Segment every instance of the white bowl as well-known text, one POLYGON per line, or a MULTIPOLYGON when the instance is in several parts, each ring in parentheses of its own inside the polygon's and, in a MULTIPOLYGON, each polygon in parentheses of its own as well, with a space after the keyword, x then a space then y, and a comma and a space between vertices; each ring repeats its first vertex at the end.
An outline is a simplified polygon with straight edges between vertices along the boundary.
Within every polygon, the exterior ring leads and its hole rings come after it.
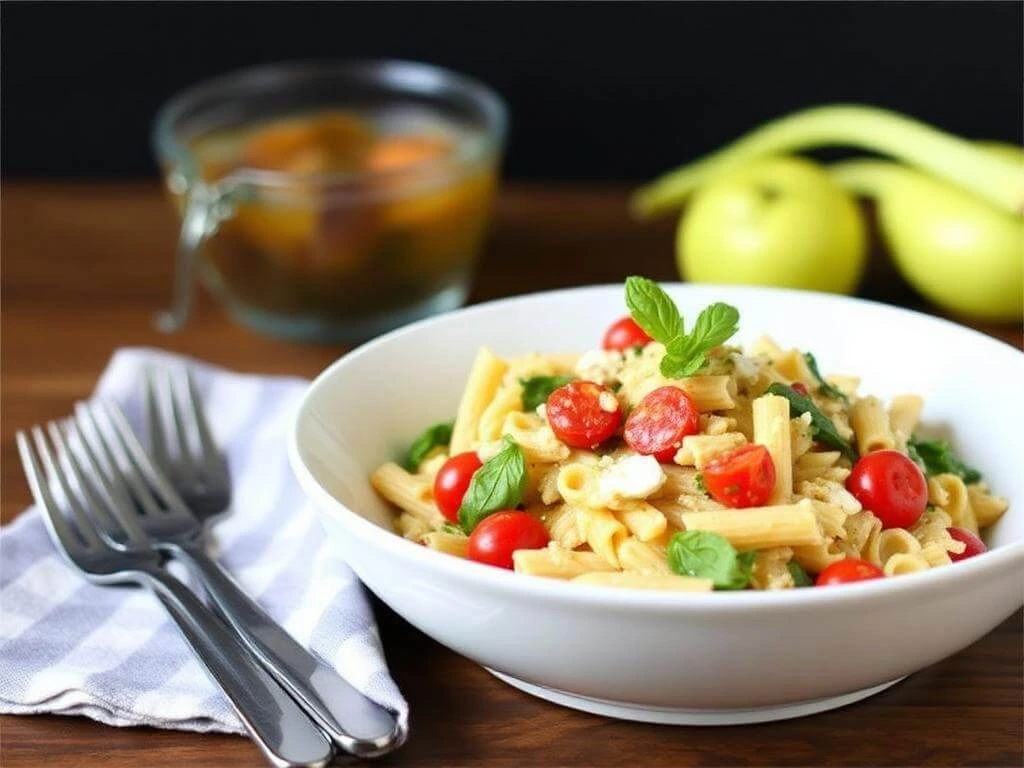
POLYGON ((667 285, 686 318, 713 301, 726 301, 740 308, 742 344, 767 332, 783 345, 814 351, 823 371, 861 375, 863 391, 887 397, 906 391, 925 396, 924 424, 951 435, 965 460, 981 469, 994 491, 1010 498, 1011 510, 986 535, 992 551, 967 561, 922 573, 825 589, 697 594, 620 590, 525 576, 441 554, 405 540, 392 532, 392 510, 374 494, 366 477, 378 464, 396 457, 426 425, 452 417, 476 348, 485 344, 501 355, 595 349, 607 324, 624 314, 622 286, 596 287, 538 294, 489 303, 411 325, 374 341, 338 361, 316 379, 302 403, 291 438, 291 463, 334 543, 370 590, 418 629, 530 693, 580 709, 639 720, 694 724, 754 722, 808 714, 857 700, 954 653, 985 635, 1024 603, 1024 405, 1024 354, 1005 344, 946 321, 879 304, 828 295, 747 287, 667 285))

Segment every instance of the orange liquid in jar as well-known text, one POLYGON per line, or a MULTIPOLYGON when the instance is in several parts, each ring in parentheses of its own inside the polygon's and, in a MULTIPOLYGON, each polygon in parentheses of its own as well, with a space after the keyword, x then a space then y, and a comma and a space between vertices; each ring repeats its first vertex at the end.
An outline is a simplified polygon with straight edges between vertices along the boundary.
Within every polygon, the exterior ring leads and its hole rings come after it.
POLYGON ((476 167, 457 166, 457 150, 466 130, 432 117, 414 114, 368 115, 342 109, 303 114, 207 134, 191 144, 205 182, 216 182, 240 170, 270 171, 279 175, 269 184, 257 184, 236 203, 235 212, 203 246, 203 269, 213 288, 230 301, 270 313, 341 319, 397 309, 427 298, 463 279, 471 267, 483 237, 496 184, 495 171, 490 160, 476 167))

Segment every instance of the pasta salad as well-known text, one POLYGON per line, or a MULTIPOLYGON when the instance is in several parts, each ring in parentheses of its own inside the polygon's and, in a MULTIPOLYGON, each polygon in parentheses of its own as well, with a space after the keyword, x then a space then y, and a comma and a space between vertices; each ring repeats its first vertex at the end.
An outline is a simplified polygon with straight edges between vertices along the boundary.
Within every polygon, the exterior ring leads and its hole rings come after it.
POLYGON ((1008 502, 990 493, 979 472, 958 459, 946 442, 920 439, 915 432, 924 403, 917 394, 898 395, 886 405, 877 397, 859 394, 855 376, 823 376, 812 353, 785 348, 765 336, 745 351, 728 343, 738 329, 739 311, 717 302, 687 321, 660 285, 641 277, 629 277, 624 296, 630 313, 607 328, 600 348, 580 355, 530 355, 502 359, 484 347, 478 352, 453 421, 430 426, 412 443, 402 464, 387 462, 370 476, 375 491, 398 508, 397 531, 405 537, 442 552, 526 574, 609 586, 682 591, 795 589, 901 575, 950 564, 986 551, 979 533, 1006 512, 1008 502))

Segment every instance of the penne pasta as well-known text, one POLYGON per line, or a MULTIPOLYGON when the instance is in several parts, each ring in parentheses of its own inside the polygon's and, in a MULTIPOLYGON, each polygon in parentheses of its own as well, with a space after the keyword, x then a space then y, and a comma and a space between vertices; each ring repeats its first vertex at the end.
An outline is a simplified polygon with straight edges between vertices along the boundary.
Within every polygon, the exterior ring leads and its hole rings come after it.
POLYGON ((788 546, 814 545, 823 542, 812 503, 806 499, 795 504, 733 510, 685 513, 681 516, 687 530, 700 530, 718 533, 738 549, 743 550, 788 546))
POLYGON ((890 449, 897 443, 889 426, 889 420, 881 401, 877 397, 869 396, 856 400, 851 408, 850 419, 850 424, 856 437, 859 453, 864 454, 879 450, 890 449))
POLYGON ((765 395, 753 401, 753 424, 754 442, 764 445, 768 450, 775 468, 775 484, 770 498, 771 504, 786 504, 792 496, 792 463, 789 402, 785 398, 775 395, 765 395))
POLYGON ((481 348, 477 354, 471 369, 468 380, 458 407, 450 444, 450 453, 453 455, 473 449, 478 441, 478 431, 481 417, 489 404, 494 399, 508 366, 486 348, 481 348))

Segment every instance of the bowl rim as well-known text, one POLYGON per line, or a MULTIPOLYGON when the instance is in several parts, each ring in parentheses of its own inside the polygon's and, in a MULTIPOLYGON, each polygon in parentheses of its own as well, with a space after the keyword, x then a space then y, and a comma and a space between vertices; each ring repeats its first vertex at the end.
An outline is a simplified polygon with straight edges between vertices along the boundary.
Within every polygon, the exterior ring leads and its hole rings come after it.
MULTIPOLYGON (((453 317, 467 318, 499 308, 542 298, 558 299, 569 294, 606 292, 611 289, 621 290, 621 285, 609 283, 528 293, 485 302, 411 323, 361 345, 325 368, 310 384, 300 402, 289 429, 287 450, 294 474, 319 511, 337 518, 345 528, 371 540, 397 559, 410 558, 427 570, 439 571, 447 577, 473 579, 482 587, 521 598, 542 599, 566 605, 597 605, 627 611, 676 611, 690 609, 720 613, 770 611, 785 607, 817 606, 823 602, 840 607, 869 600, 881 602, 906 599, 907 595, 933 591, 969 578, 980 579, 1013 564, 1024 567, 1024 538, 955 564, 897 578, 874 579, 825 590, 814 589, 717 591, 712 594, 612 588, 515 573, 429 549, 382 528, 348 508, 319 483, 301 456, 298 431, 315 393, 325 388, 341 368, 402 336, 415 333, 453 317)), ((1003 341, 944 318, 872 300, 804 290, 771 287, 670 282, 660 284, 669 291, 695 288, 752 294, 811 297, 858 305, 901 316, 908 315, 940 326, 946 331, 971 334, 978 342, 991 344, 1003 354, 1015 351, 1024 366, 1024 352, 1003 341)))

